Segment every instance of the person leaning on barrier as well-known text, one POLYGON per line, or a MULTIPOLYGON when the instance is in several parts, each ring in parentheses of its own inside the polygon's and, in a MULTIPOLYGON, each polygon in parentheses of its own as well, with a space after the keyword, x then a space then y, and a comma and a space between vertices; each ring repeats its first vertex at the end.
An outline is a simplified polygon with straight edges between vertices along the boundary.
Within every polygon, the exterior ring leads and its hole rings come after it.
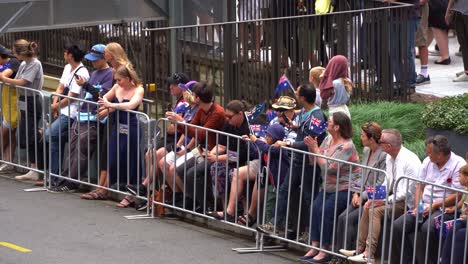
MULTIPOLYGON (((21 148, 27 148, 28 155, 29 159, 30 167, 34 169, 43 167, 43 154, 41 150, 41 144, 37 144, 37 153, 36 150, 36 142, 40 139, 39 128, 39 124, 42 114, 42 109, 41 102, 35 93, 18 88, 18 108, 21 113, 21 119, 19 127, 19 144, 21 148)), ((38 47, 35 42, 31 42, 21 39, 16 41, 13 47, 13 51, 18 60, 22 61, 14 79, 0 75, 0 81, 9 84, 27 87, 38 91, 42 90, 43 82, 44 81, 42 64, 37 58, 37 53, 38 47)), ((39 180, 39 173, 31 169, 27 174, 14 177, 18 180, 39 180)))
MULTIPOLYGON (((131 184, 136 185, 140 180, 138 177, 143 175, 142 170, 142 162, 138 159, 142 135, 141 128, 139 130, 137 117, 136 113, 122 112, 126 110, 137 111, 143 99, 144 93, 144 89, 141 84, 141 82, 131 65, 124 65, 115 70, 114 78, 117 82, 108 93, 98 100, 100 108, 112 108, 116 110, 114 113, 116 119, 111 130, 112 132, 109 141, 109 158, 108 179, 109 187, 116 183, 123 184, 131 184)), ((127 207, 134 204, 134 200, 133 196, 126 196, 121 202, 116 205, 119 207, 127 207)), ((120 190, 120 186, 116 186, 116 189, 120 190)))
MULTIPOLYGON (((99 167, 99 185, 105 187, 109 187, 108 178, 108 165, 109 161, 108 154, 109 148, 110 148, 108 143, 111 129, 114 124, 114 116, 112 113, 116 110, 113 108, 98 108, 98 114, 101 118, 108 117, 106 121, 101 125, 99 137, 100 145, 100 150, 98 163, 99 167)), ((119 67, 128 65, 132 67, 133 66, 126 53, 120 44, 115 42, 111 42, 106 45, 104 51, 104 60, 111 66, 113 75, 115 74, 115 72, 119 67)), ((107 194, 107 190, 99 187, 99 192, 105 197, 107 194)), ((88 199, 86 198, 90 198, 86 196, 81 198, 88 199)), ((112 85, 116 84, 114 79, 112 85)))
MULTIPOLYGON (((65 168, 63 163, 65 151, 65 145, 69 140, 69 129, 73 125, 78 111, 79 103, 64 97, 54 96, 51 105, 51 110, 52 122, 43 135, 44 140, 49 143, 50 149, 50 173, 57 175, 60 173, 60 169, 65 168)), ((76 76, 79 76, 86 80, 90 79, 88 71, 81 62, 84 57, 85 53, 77 44, 67 44, 64 48, 64 59, 68 64, 65 66, 57 88, 55 94, 78 98, 83 98, 84 94, 82 90, 82 86, 78 85, 76 76)), ((64 184, 63 180, 52 176, 51 180, 53 187, 48 190, 51 192, 60 191, 60 185, 64 184)))
MULTIPOLYGON (((314 200, 312 209, 310 241, 313 247, 329 250, 332 245, 333 235, 333 231, 337 216, 346 209, 350 199, 348 188, 351 182, 355 182, 360 171, 359 167, 314 156, 309 156, 309 160, 313 165, 314 161, 321 169, 322 179, 323 184, 320 191, 314 200)), ((353 163, 357 163, 359 159, 357 151, 352 140, 352 124, 350 118, 343 112, 334 112, 330 118, 327 129, 329 136, 327 136, 319 147, 317 140, 309 135, 305 139, 308 149, 311 153, 318 154, 328 157, 353 163)), ((323 263, 331 260, 331 255, 314 249, 310 249, 301 259, 313 263, 323 263)))
MULTIPOLYGON (((315 176, 313 173, 314 169, 307 158, 303 159, 303 154, 295 153, 292 159, 292 164, 291 175, 287 175, 279 187, 278 208, 273 208, 271 214, 273 217, 263 224, 257 226, 257 230, 262 233, 273 234, 276 228, 276 233, 282 233, 286 222, 288 203, 292 204, 288 199, 289 194, 300 193, 298 190, 302 184, 303 203, 299 205, 304 212, 308 212, 311 202, 312 196, 315 196, 321 183, 319 167, 315 171, 315 176), (306 174, 302 183, 302 171, 306 174), (311 188, 314 184, 314 189, 311 188)), ((280 147, 287 147, 303 151, 307 151, 307 146, 304 141, 305 137, 310 135, 317 138, 319 145, 326 136, 326 130, 327 118, 320 108, 315 104, 316 94, 315 88, 308 84, 303 84, 298 87, 296 91, 296 99, 303 107, 299 114, 299 121, 297 129, 297 136, 295 142, 287 141, 277 141, 273 146, 280 147)), ((300 221, 303 223, 309 221, 300 221)), ((309 215, 305 213, 301 215, 309 215)))
MULTIPOLYGON (((266 139, 260 139, 251 134, 249 136, 245 135, 242 137, 246 140, 249 139, 256 145, 261 152, 261 158, 260 163, 257 168, 257 175, 261 167, 262 178, 256 177, 252 192, 252 196, 250 201, 250 205, 244 210, 245 214, 238 217, 238 224, 246 226, 251 226, 256 223, 258 199, 264 200, 262 198, 265 186, 265 182, 268 180, 269 186, 277 186, 281 185, 286 175, 289 171, 290 164, 288 152, 286 149, 273 146, 276 142, 285 138, 284 128, 279 124, 271 124, 266 131, 266 139), (260 183, 260 194, 258 187, 260 183), (268 171, 264 170, 268 168, 268 171)), ((234 208, 236 195, 239 196, 242 192, 242 187, 240 185, 236 187, 234 177, 231 186, 231 194, 227 211, 229 213, 229 207, 234 208)), ((270 211, 274 207, 276 198, 274 190, 269 194, 269 198, 266 202, 265 208, 270 211)))
MULTIPOLYGON (((257 176, 261 167, 265 166, 264 153, 258 159, 252 160, 246 165, 234 170, 232 175, 230 196, 226 210, 229 215, 235 215, 236 197, 240 200, 239 198, 242 193, 247 181, 254 181, 252 199, 248 208, 244 208, 244 212, 248 212, 238 218, 239 224, 251 226, 256 222, 257 202, 258 195, 257 190, 257 176)), ((286 96, 282 96, 272 106, 276 113, 276 117, 270 122, 269 129, 274 125, 283 129, 283 137, 276 139, 270 145, 274 144, 278 140, 294 142, 297 136, 297 132, 292 127, 297 127, 299 120, 299 115, 295 114, 296 99, 286 96)), ((248 136, 260 150, 268 154, 269 145, 265 141, 267 139, 258 139, 253 135, 248 136)), ((287 166, 283 164, 282 168, 281 179, 287 174, 289 166, 287 151, 283 151, 283 157, 282 162, 286 162, 287 166)), ((276 162, 270 162, 270 170, 277 171, 278 168, 273 168, 279 164, 276 162)), ((276 147, 272 149, 274 157, 278 152, 276 147)), ((251 148, 251 151, 256 151, 256 148, 251 148)), ((278 173, 272 173, 275 177, 278 173)), ((270 198, 274 195, 269 195, 270 198)), ((281 181, 278 185, 282 183, 281 181)))
MULTIPOLYGON (((230 188, 232 178, 239 175, 232 175, 238 171, 234 169, 245 165, 249 158, 248 152, 249 148, 248 142, 237 138, 221 134, 219 136, 218 143, 205 158, 212 163, 210 167, 210 173, 214 197, 215 200, 221 200, 224 208, 226 208, 228 202, 224 198, 230 188)), ((241 136, 249 134, 250 130, 248 121, 244 112, 249 108, 245 103, 239 100, 233 100, 228 103, 225 108, 225 115, 227 119, 221 131, 230 135, 241 136)), ((220 220, 225 218, 228 222, 236 222, 234 215, 227 213, 225 217, 224 212, 208 212, 209 215, 220 220)), ((252 147, 250 151, 256 151, 252 147)))
MULTIPOLYGON (((70 137, 69 150, 70 148, 69 166, 63 170, 63 175, 67 175, 72 179, 78 180, 82 178, 88 178, 88 163, 91 162, 91 158, 97 150, 98 132, 98 127, 101 121, 106 121, 108 112, 104 111, 98 113, 98 106, 94 104, 80 103, 75 121, 72 125, 70 131, 70 137)), ((74 76, 77 85, 82 87, 82 91, 86 93, 84 99, 93 102, 97 102, 100 96, 104 95, 112 88, 113 76, 112 70, 104 59, 103 56, 105 45, 98 44, 93 46, 90 52, 84 57, 91 62, 95 70, 91 74, 89 80, 82 76, 78 75, 74 76)), ((54 192, 69 192, 78 188, 78 184, 71 181, 67 181, 50 190, 54 192)), ((85 199, 105 199, 106 195, 102 190, 98 189, 80 196, 85 199)))
MULTIPOLYGON (((185 163, 181 165, 174 179, 174 175, 164 175, 167 184, 175 194, 175 199, 173 202, 181 205, 186 195, 196 201, 199 206, 204 205, 203 195, 205 188, 208 198, 211 198, 211 178, 207 176, 206 187, 204 183, 205 175, 205 165, 208 169, 211 163, 205 159, 203 162, 194 166, 189 166, 185 163), (187 181, 184 186, 184 179, 187 181), (185 190, 185 196, 183 192, 185 190)), ((212 83, 200 82, 193 87, 193 93, 199 108, 194 117, 190 123, 191 125, 200 126, 208 129, 221 130, 225 122, 225 114, 224 109, 213 101, 214 97, 214 88, 212 83)), ((199 144, 207 150, 211 150, 215 147, 218 134, 194 127, 181 125, 177 127, 179 133, 185 133, 185 135, 195 138, 196 145, 199 144)))
MULTIPOLYGON (((368 169, 362 168, 360 176, 351 186, 354 190, 351 203, 345 211, 339 215, 337 226, 336 239, 336 248, 356 248, 355 244, 357 237, 357 229, 362 211, 362 206, 368 199, 366 190, 366 186, 373 186, 382 185, 385 180, 385 174, 368 169)), ((361 128, 360 138, 364 147, 363 150, 361 165, 366 166, 385 171, 386 167, 386 158, 387 154, 384 152, 379 144, 382 131, 382 127, 376 122, 366 122, 361 128)))
MULTIPOLYGON (((16 148, 16 130, 18 123, 17 98, 17 93, 15 88, 0 84, 1 96, 1 111, 3 118, 0 128, 0 134, 2 141, 1 151, 2 153, 2 159, 9 162, 13 162, 13 157, 15 156, 16 148)), ((20 63, 13 53, 2 45, 0 43, 0 75, 4 77, 15 78, 19 68, 20 63)), ((11 165, 4 163, 0 165, 0 173, 12 171, 15 168, 11 165)))
MULTIPOLYGON (((441 209, 447 208, 455 204, 458 195, 456 192, 428 184, 420 183, 416 183, 416 189, 414 203, 414 208, 410 213, 399 217, 394 223, 394 246, 392 252, 392 263, 407 263, 411 262, 413 255, 410 249, 413 248, 413 239, 410 239, 409 234, 415 233, 415 224, 420 228, 416 234, 416 249, 414 247, 417 263, 438 263, 437 259, 438 255, 438 233, 435 229, 435 222, 434 218, 442 214, 441 209), (418 215, 418 206, 422 202, 425 211, 418 215), (403 259, 399 260, 402 248, 408 250, 408 254, 403 254, 403 259), (426 253, 426 247, 428 248, 427 259, 425 259, 426 253), (402 238, 404 245, 401 244, 402 238)), ((452 152, 448 139, 444 136, 437 135, 426 140, 426 150, 427 156, 423 162, 421 171, 418 179, 432 183, 459 189, 463 188, 460 182, 459 172, 460 168, 466 164, 465 160, 461 157, 452 152)), ((443 214, 443 221, 453 220, 454 215, 452 214, 443 214)))
MULTIPOLYGON (((171 148, 170 152, 161 158, 160 155, 169 151, 169 147, 161 146, 156 152, 156 161, 158 172, 161 171, 167 175, 174 175, 175 165, 179 162, 183 162, 188 153, 195 147, 195 138, 179 133, 178 140, 171 148)), ((167 112, 166 117, 171 121, 175 121, 181 123, 190 123, 198 110, 199 106, 195 100, 192 90, 197 81, 190 81, 185 84, 181 84, 177 85, 183 90, 183 97, 184 103, 179 103, 173 112, 167 112), (183 117, 181 115, 182 111, 184 112, 183 117)), ((153 157, 153 151, 151 148, 145 156, 145 161, 147 165, 145 168, 149 168, 149 172, 138 190, 136 186, 131 185, 127 185, 127 189, 131 194, 145 196, 147 193, 147 186, 151 181, 155 169, 153 157)), ((136 210, 145 210, 148 204, 146 200, 142 203, 135 206, 136 210)), ((175 132, 175 125, 171 124, 168 129, 175 132)), ((159 177, 159 172, 155 176, 159 177)))
POLYGON ((418 157, 412 152, 402 145, 402 138, 400 132, 395 129, 383 129, 380 141, 380 145, 383 151, 387 153, 386 162, 386 171, 387 175, 383 185, 387 187, 387 195, 386 200, 368 200, 364 205, 364 209, 362 213, 359 229, 357 250, 351 250, 341 249, 339 252, 347 256, 349 260, 357 262, 365 262, 374 260, 374 254, 378 245, 383 223, 392 217, 392 210, 394 210, 394 217, 397 218, 404 213, 407 208, 412 208, 414 188, 411 182, 403 180, 394 188, 397 180, 402 177, 408 177, 417 178, 421 167, 421 163, 418 157), (410 201, 406 204, 405 200, 410 201), (392 192, 395 188, 396 192, 392 192))
MULTIPOLYGON (((466 238, 467 231, 468 207, 468 194, 463 194, 463 196, 456 207, 454 207, 452 212, 460 208, 461 210, 459 214, 461 221, 449 230, 443 246, 443 249, 441 259, 441 264, 464 264, 464 254, 468 254, 468 241, 466 238), (452 249, 452 243, 454 239, 454 246, 452 249)), ((468 191, 468 165, 463 165, 459 171, 460 183, 465 187, 465 191, 468 191)))

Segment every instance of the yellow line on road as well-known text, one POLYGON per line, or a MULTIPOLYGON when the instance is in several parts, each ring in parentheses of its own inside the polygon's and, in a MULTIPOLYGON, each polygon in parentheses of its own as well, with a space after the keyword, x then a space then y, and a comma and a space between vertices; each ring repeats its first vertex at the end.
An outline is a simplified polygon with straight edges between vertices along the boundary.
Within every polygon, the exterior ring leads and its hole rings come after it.
POLYGON ((25 253, 33 251, 32 250, 18 246, 14 244, 6 242, 0 242, 0 246, 2 246, 15 250, 25 253))

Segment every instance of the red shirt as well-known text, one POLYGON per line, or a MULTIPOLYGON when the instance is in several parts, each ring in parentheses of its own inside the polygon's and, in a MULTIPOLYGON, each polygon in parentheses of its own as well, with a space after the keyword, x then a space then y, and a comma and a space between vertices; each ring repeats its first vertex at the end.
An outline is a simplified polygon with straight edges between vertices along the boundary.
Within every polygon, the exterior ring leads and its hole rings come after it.
MULTIPOLYGON (((220 106, 215 103, 213 103, 209 110, 206 112, 200 107, 191 122, 192 125, 194 125, 215 130, 220 130, 222 129, 226 119, 223 107, 220 106)), ((205 141, 207 131, 193 127, 187 126, 187 134, 192 137, 197 136, 197 142, 200 143, 205 141)), ((208 132, 208 149, 211 150, 215 146, 216 142, 216 133, 208 132)), ((179 127, 180 132, 184 132, 185 128, 179 127)))

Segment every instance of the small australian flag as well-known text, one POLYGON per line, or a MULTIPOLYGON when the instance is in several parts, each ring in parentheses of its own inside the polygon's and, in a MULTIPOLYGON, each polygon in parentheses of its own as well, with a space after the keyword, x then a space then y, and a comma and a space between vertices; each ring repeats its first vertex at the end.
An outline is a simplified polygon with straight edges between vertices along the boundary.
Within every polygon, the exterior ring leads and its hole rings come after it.
POLYGON ((310 123, 309 130, 311 130, 313 134, 318 135, 320 135, 326 131, 328 124, 329 123, 325 120, 321 120, 316 117, 312 116, 311 120, 310 118, 310 123))
POLYGON ((369 199, 382 200, 384 200, 386 197, 386 186, 383 186, 380 185, 376 186, 367 186, 366 188, 367 194, 369 199))

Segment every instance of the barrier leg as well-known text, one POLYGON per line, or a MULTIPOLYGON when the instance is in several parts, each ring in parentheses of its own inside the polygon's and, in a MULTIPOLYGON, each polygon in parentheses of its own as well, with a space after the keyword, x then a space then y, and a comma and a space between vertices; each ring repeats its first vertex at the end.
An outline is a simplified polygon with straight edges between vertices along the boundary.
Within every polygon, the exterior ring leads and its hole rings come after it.
POLYGON ((264 234, 257 232, 256 235, 256 245, 255 247, 247 248, 232 248, 233 251, 235 251, 240 254, 254 253, 269 252, 275 252, 286 251, 287 249, 286 247, 282 245, 270 246, 264 246, 263 243, 264 234))

